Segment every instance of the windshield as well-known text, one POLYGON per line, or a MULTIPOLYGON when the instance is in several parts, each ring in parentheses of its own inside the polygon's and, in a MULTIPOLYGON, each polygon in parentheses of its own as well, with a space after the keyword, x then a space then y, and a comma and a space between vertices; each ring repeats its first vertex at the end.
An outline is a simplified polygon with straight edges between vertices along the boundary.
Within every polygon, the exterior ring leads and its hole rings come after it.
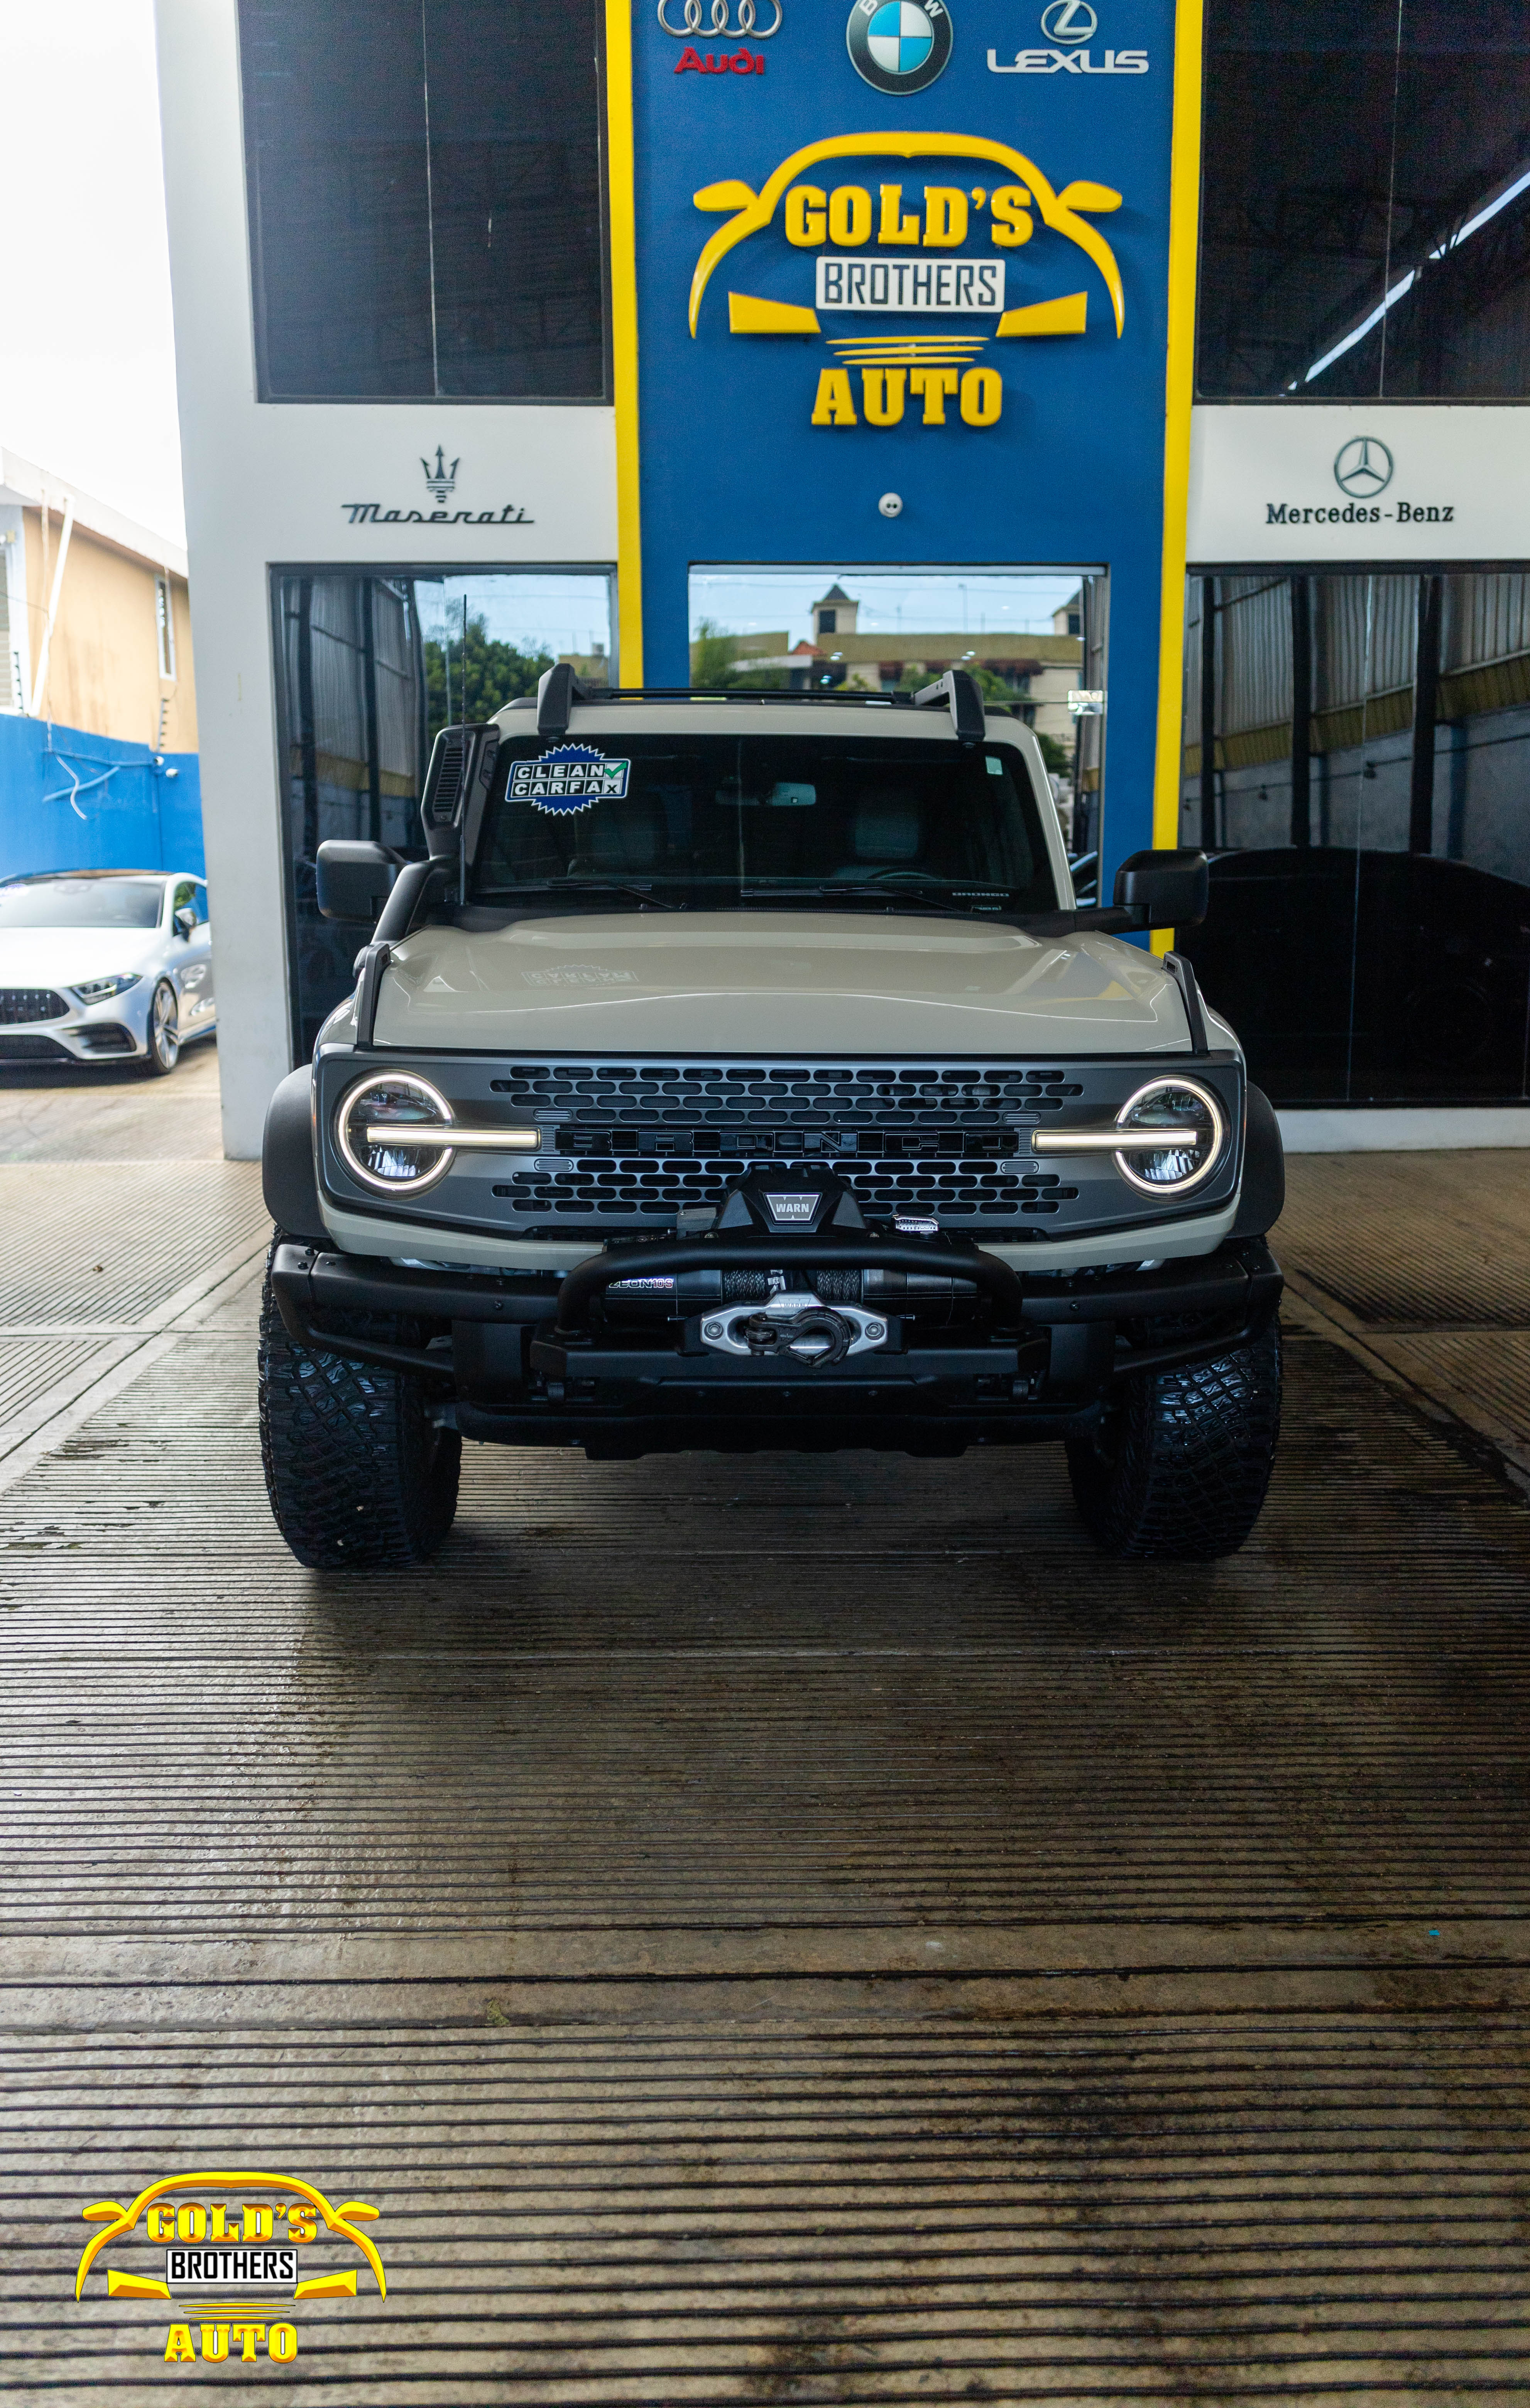
POLYGON ((0 928, 122 929, 152 930, 159 923, 164 883, 158 880, 70 878, 36 881, 0 888, 0 928))
POLYGON ((609 910, 612 890, 678 909, 816 902, 854 910, 899 908, 1048 913, 1059 908, 1036 799, 1022 753, 1009 744, 810 736, 622 734, 599 744, 574 742, 549 748, 532 737, 504 743, 476 866, 472 900, 507 903, 528 892, 569 897, 578 908, 609 910))

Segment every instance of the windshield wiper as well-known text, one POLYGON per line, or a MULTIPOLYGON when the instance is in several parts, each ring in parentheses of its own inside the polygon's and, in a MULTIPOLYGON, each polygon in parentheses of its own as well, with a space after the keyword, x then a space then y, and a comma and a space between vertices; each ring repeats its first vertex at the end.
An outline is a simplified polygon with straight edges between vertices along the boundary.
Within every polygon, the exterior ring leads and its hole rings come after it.
MULTIPOLYGON (((995 896, 998 909, 971 902, 937 902, 876 883, 834 882, 829 884, 798 886, 787 890, 741 888, 740 901, 772 902, 786 910, 795 901, 875 900, 888 912, 956 919, 985 925, 1016 928, 1044 939, 1095 929, 1116 934, 1133 924, 1122 911, 1097 912, 1082 907, 1067 912, 1056 906, 1042 910, 1025 909, 1005 900, 1001 890, 995 896)), ((949 894, 948 881, 931 881, 949 894)))
MULTIPOLYGON (((773 901, 787 909, 796 901, 875 900, 891 911, 899 910, 940 916, 978 916, 981 908, 976 901, 957 901, 951 895, 949 881, 933 878, 919 889, 898 887, 876 882, 836 881, 820 884, 803 884, 779 888, 743 886, 739 899, 753 902, 773 901), (933 895, 943 899, 934 904, 925 898, 933 895)), ((994 890, 993 907, 1007 909, 1004 890, 994 890)))
POLYGON ((648 889, 631 882, 601 878, 570 877, 553 880, 517 882, 514 886, 494 890, 493 896, 477 898, 481 901, 495 900, 524 894, 589 892, 627 895, 652 908, 667 910, 683 910, 686 905, 658 897, 648 889))

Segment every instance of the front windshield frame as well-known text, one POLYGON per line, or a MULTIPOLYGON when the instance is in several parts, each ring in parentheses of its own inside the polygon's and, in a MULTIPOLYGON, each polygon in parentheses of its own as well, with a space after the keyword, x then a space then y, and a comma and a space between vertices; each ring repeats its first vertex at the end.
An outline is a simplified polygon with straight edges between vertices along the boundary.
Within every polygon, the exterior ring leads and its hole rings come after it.
POLYGON ((694 910, 833 909, 1040 919, 1068 909, 1048 823, 1026 751, 994 728, 979 745, 875 727, 860 731, 647 728, 595 728, 558 746, 515 729, 503 738, 465 898, 475 908, 610 910, 614 907, 694 910))
POLYGON ((0 934, 23 930, 54 931, 66 934, 112 930, 139 935, 151 933, 162 924, 166 882, 163 875, 82 877, 64 876, 26 879, 0 883, 0 934))

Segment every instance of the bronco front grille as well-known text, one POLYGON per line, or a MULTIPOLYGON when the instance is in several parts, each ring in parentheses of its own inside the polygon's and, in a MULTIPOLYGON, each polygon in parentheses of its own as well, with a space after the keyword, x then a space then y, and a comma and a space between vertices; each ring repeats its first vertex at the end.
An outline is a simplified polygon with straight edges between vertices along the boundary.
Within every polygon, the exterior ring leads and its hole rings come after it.
MULTIPOLYGON (((493 1193, 518 1215, 619 1221, 651 1216, 666 1221, 684 1209, 714 1206, 727 1182, 743 1175, 758 1154, 693 1159, 624 1154, 575 1159, 550 1171, 530 1170, 494 1184, 493 1193)), ((874 1216, 908 1211, 951 1219, 973 1217, 996 1221, 1054 1215, 1080 1192, 1052 1173, 1017 1172, 997 1158, 925 1156, 907 1163, 871 1163, 826 1154, 823 1158, 851 1190, 864 1211, 874 1216)))
MULTIPOLYGON (((534 1125, 541 1135, 536 1156, 462 1152, 446 1177, 417 1200, 387 1198, 389 1215, 426 1224, 537 1238, 673 1233, 680 1216, 715 1209, 727 1187, 758 1164, 831 1169, 851 1189, 868 1223, 883 1226, 898 1213, 936 1217, 943 1227, 993 1241, 1048 1240, 1165 1216, 1166 1207, 1126 1187, 1106 1154, 1046 1162, 1030 1150, 1037 1126, 1093 1125, 1114 1115, 1163 1057, 1137 1055, 1002 1058, 657 1058, 652 1055, 545 1057, 531 1063, 487 1054, 408 1053, 408 1064, 436 1083, 465 1125, 534 1125)), ((351 1055, 320 1056, 323 1174, 326 1191, 368 1214, 384 1208, 357 1190, 334 1140, 335 1115, 359 1071, 351 1055)), ((1241 1084, 1237 1064, 1227 1060, 1203 1070, 1218 1085, 1232 1127, 1241 1124, 1241 1084)), ((1191 1210, 1214 1210, 1237 1184, 1233 1153, 1191 1210)))
POLYGON ((703 1067, 609 1063, 518 1066, 514 1075, 493 1078, 491 1092, 508 1098, 517 1115, 563 1123, 560 1150, 581 1153, 610 1149, 636 1129, 665 1140, 665 1151, 730 1152, 729 1140, 753 1154, 784 1150, 775 1140, 784 1138, 791 1151, 894 1153, 912 1136, 928 1140, 919 1150, 956 1152, 995 1150, 995 1140, 1018 1122, 1033 1126, 1084 1092, 1074 1072, 1028 1066, 727 1065, 703 1067))
POLYGON ((725 1184, 762 1159, 826 1162, 845 1181, 867 1213, 910 1212, 994 1222, 1052 1216, 1079 1193, 1053 1175, 1017 1172, 1013 1159, 1023 1141, 1015 1132, 1038 1125, 1083 1092, 1078 1079, 1061 1068, 1027 1066, 756 1065, 689 1066, 610 1064, 528 1065, 490 1083, 515 1111, 551 1125, 545 1143, 562 1158, 496 1183, 493 1193, 520 1217, 606 1221, 673 1218, 680 1210, 714 1205, 725 1184))
POLYGON ((64 998, 54 990, 36 987, 0 987, 0 1026, 39 1023, 64 1017, 70 1008, 64 998))

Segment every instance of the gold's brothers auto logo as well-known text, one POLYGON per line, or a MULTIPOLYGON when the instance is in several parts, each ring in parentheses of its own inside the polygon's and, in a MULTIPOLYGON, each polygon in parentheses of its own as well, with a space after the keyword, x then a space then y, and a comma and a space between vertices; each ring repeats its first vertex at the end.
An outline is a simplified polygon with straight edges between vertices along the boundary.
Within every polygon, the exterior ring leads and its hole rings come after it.
POLYGON ((993 426, 1003 413, 1003 379, 981 356, 992 340, 1083 335, 1087 328, 1089 288, 1027 300, 1008 289, 1015 256, 1042 226, 1083 252, 1104 281, 1119 339, 1124 328, 1124 291, 1115 254, 1089 217, 1116 211, 1123 195, 1100 182, 1075 180, 1058 192, 1028 157, 1005 144, 974 135, 867 133, 838 136, 804 146, 785 159, 758 191, 736 179, 714 182, 693 194, 697 209, 728 214, 699 253, 691 285, 689 319, 693 338, 712 272, 734 249, 772 226, 779 208, 786 244, 814 254, 813 302, 788 302, 732 289, 727 294, 729 332, 739 336, 818 336, 827 316, 842 330, 824 337, 837 364, 819 371, 809 423, 823 427, 894 426, 916 412, 924 426, 944 426, 954 416, 970 427, 993 426), (828 163, 877 161, 965 163, 982 181, 923 183, 907 190, 904 179, 834 180, 828 163))
POLYGON ((288 2305, 357 2297, 358 2266, 316 2265, 306 2274, 307 2252, 332 2234, 353 2245, 385 2298, 386 2282, 380 2255, 361 2225, 377 2220, 379 2210, 357 2200, 334 2206, 315 2186, 300 2179, 256 2170, 199 2172, 166 2177, 147 2187, 128 2207, 110 2200, 82 2209, 83 2220, 107 2227, 87 2243, 77 2272, 77 2300, 99 2255, 116 2243, 133 2262, 106 2268, 107 2298, 170 2303, 171 2315, 164 2355, 167 2362, 256 2362, 259 2356, 279 2363, 295 2359, 299 2343, 288 2305))

